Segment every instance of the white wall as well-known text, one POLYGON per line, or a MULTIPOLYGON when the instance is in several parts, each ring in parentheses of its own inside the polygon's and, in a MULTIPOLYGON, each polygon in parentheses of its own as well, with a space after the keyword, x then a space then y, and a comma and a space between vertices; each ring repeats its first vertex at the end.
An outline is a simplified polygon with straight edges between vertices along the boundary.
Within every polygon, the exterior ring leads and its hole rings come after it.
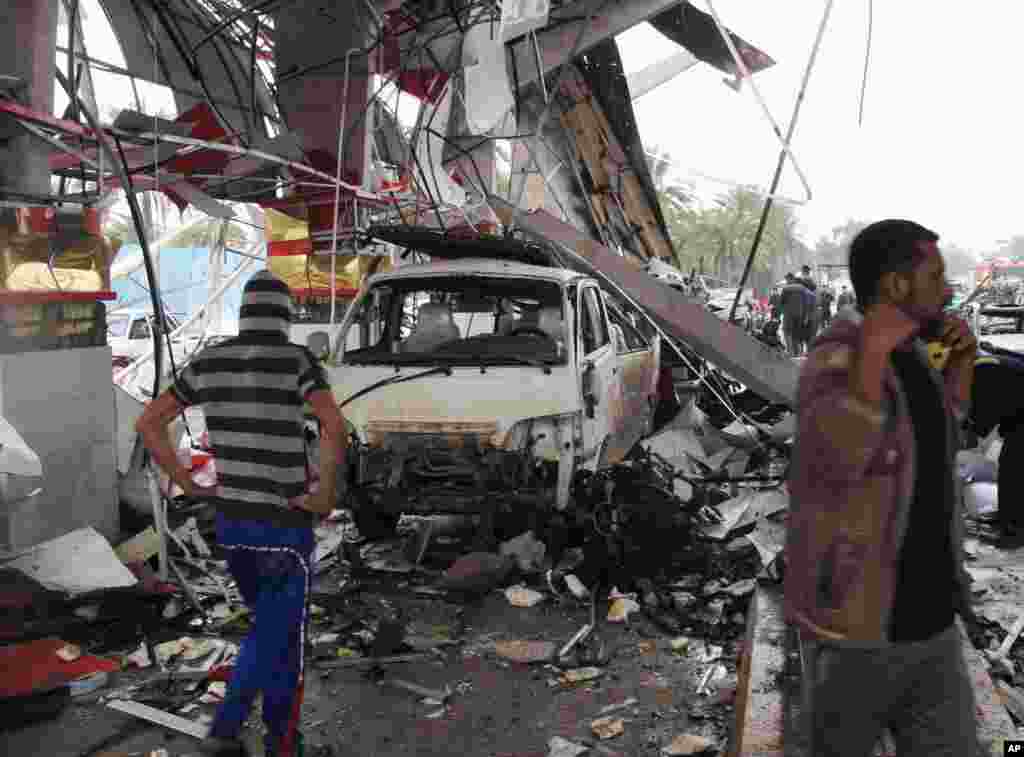
MULTIPOLYGON (((115 414, 110 347, 93 347, 0 355, 0 411, 42 459, 43 479, 32 483, 43 488, 41 495, 20 503, 6 504, 0 499, 0 550, 18 549, 49 540, 81 527, 92 526, 115 543, 118 535, 118 511, 115 462, 115 414)), ((8 496, 13 498, 23 486, 13 477, 8 477, 8 496)))

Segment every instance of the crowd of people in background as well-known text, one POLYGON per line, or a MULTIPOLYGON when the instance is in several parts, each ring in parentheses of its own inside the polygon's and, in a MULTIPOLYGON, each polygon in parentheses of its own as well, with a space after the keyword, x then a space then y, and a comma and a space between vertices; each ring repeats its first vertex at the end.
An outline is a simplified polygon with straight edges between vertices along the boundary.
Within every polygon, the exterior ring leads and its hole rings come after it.
POLYGON ((804 265, 799 276, 794 273, 786 274, 785 281, 774 289, 768 301, 771 321, 768 330, 778 345, 784 347, 791 356, 798 357, 806 354, 812 342, 819 333, 830 325, 833 317, 838 311, 855 303, 854 296, 848 285, 842 285, 838 290, 829 284, 820 284, 813 279, 810 266, 804 265))

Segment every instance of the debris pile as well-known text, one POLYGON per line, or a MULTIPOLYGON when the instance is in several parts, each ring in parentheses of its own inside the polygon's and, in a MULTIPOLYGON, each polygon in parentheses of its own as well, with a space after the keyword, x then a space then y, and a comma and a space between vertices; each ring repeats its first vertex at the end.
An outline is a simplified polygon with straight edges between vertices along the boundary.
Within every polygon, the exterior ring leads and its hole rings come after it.
MULTIPOLYGON (((788 494, 783 483, 791 431, 785 418, 773 425, 745 416, 718 427, 694 404, 607 470, 575 476, 570 509, 540 519, 509 511, 495 514, 496 543, 484 547, 474 516, 403 517, 387 540, 366 539, 350 511, 337 511, 317 527, 307 651, 308 686, 333 695, 343 686, 374 685, 381 696, 415 698, 416 717, 442 726, 483 694, 484 684, 470 673, 478 663, 526 676, 535 697, 559 699, 616 692, 631 675, 637 687, 581 715, 573 732, 543 733, 551 755, 651 747, 665 755, 716 753, 726 741, 747 607, 758 581, 780 581, 788 494), (485 630, 489 616, 504 619, 485 630)), ((84 529, 17 559, 1 571, 0 635, 14 644, 55 636, 47 663, 64 671, 67 694, 194 737, 202 734, 223 696, 239 642, 255 619, 250 616, 211 533, 210 512, 176 502, 168 516, 165 580, 159 530, 148 523, 113 548, 97 533, 84 529), (79 566, 69 570, 63 558, 72 550, 79 566)), ((338 708, 311 716, 304 725, 313 739, 345 714, 338 708)))

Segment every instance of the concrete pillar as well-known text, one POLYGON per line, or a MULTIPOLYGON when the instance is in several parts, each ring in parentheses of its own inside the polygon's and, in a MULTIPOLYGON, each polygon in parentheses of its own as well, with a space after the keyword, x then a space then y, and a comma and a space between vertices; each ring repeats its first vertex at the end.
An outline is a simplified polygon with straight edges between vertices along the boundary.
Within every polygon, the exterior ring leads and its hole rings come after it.
POLYGON ((41 480, 10 476, 0 501, 0 552, 20 550, 89 525, 116 544, 119 530, 115 437, 116 419, 111 371, 111 349, 105 346, 70 349, 55 349, 0 355, 0 412, 42 459, 43 475, 41 480), (37 496, 24 498, 36 485, 43 489, 37 496))
MULTIPOLYGON (((7 0, 0 3, 0 75, 17 77, 24 81, 24 104, 36 110, 49 114, 53 110, 56 32, 58 13, 58 0, 7 0)), ((13 192, 37 195, 50 195, 49 147, 41 141, 19 130, 15 131, 4 129, 0 134, 0 188, 13 192), (14 135, 5 140, 6 135, 14 135)))

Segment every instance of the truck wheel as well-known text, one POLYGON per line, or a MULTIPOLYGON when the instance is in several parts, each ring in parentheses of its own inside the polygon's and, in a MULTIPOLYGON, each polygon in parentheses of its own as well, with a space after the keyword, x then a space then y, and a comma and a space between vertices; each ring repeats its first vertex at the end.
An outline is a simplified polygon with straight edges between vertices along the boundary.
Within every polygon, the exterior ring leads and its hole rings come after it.
POLYGON ((364 538, 370 540, 381 540, 394 537, 401 515, 397 513, 377 512, 360 509, 353 514, 355 523, 360 534, 364 538))

